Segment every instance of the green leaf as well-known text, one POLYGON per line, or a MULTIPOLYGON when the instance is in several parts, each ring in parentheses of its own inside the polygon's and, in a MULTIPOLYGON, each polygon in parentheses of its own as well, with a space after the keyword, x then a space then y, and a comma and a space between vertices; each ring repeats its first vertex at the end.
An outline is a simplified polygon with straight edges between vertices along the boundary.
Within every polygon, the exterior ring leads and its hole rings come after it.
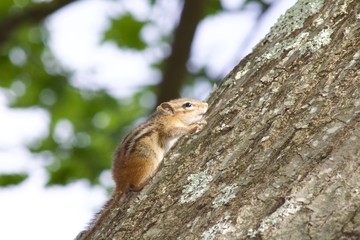
POLYGON ((221 11, 223 11, 223 8, 221 4, 221 1, 217 0, 209 0, 205 6, 205 16, 213 15, 219 13, 221 11))
POLYGON ((116 42, 120 48, 121 47, 130 48, 140 50, 145 49, 146 45, 140 37, 140 32, 142 28, 147 22, 139 21, 133 18, 130 14, 122 15, 119 19, 113 19, 111 23, 111 27, 106 31, 104 36, 104 40, 110 40, 116 42))
POLYGON ((2 187, 6 187, 11 185, 15 185, 19 184, 25 180, 28 176, 29 175, 22 173, 24 174, 0 174, 0 186, 2 187))

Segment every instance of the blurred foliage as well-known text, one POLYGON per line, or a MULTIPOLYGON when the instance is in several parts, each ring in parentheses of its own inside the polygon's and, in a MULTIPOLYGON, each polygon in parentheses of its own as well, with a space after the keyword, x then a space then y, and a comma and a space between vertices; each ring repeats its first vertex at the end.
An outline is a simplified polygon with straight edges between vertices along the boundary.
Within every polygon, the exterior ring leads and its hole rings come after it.
POLYGON ((5 187, 13 185, 16 185, 20 183, 25 180, 28 176, 27 174, 4 174, 0 175, 0 186, 5 187))
POLYGON ((147 22, 145 20, 144 22, 134 19, 132 15, 126 14, 116 19, 112 19, 111 23, 111 27, 106 31, 104 36, 104 40, 111 40, 117 43, 119 47, 138 49, 136 50, 142 50, 146 47, 146 43, 141 40, 140 36, 140 32, 143 27, 147 22))
MULTIPOLYGON (((49 135, 42 139, 35 140, 28 148, 34 153, 42 155, 46 160, 46 164, 49 175, 48 184, 66 184, 72 181, 85 178, 94 184, 98 183, 98 177, 102 171, 110 168, 113 153, 122 137, 128 132, 137 118, 149 114, 149 110, 140 105, 140 99, 150 92, 155 93, 157 87, 151 86, 145 87, 127 99, 117 99, 104 90, 100 89, 96 90, 78 89, 71 82, 72 73, 65 70, 59 62, 52 54, 48 44, 48 31, 42 23, 32 23, 27 21, 17 27, 4 42, 0 42, 0 87, 9 92, 11 107, 18 108, 26 108, 37 107, 47 110, 50 116, 49 135), (68 135, 61 133, 65 128, 69 134, 68 135)), ((111 19, 110 27, 104 32, 103 41, 114 41, 121 48, 130 48, 136 51, 143 51, 148 47, 146 42, 141 39, 140 32, 146 24, 151 23, 152 19, 142 20, 137 20, 129 11, 111 19)), ((37 7, 38 3, 28 0, 1 0, 0 5, 0 24, 18 13, 26 14, 27 7, 37 7)), ((0 174, 0 186, 6 186, 10 184, 18 184, 26 178, 27 174, 0 174)), ((204 17, 224 11, 221 2, 217 0, 210 0, 207 6, 204 17)), ((186 84, 191 85, 198 79, 211 79, 206 73, 205 68, 196 72, 188 73, 186 84)), ((162 69, 164 58, 155 63, 152 67, 162 69)), ((247 0, 244 4, 256 2, 264 7, 265 1, 247 0)), ((171 37, 162 36, 162 41, 171 41, 171 37)), ((158 1, 149 1, 154 7, 158 1)))
POLYGON ((14 5, 14 1, 10 0, 2 0, 0 3, 0 16, 6 16, 8 14, 9 10, 13 9, 14 5))
POLYGON ((204 13, 204 15, 205 17, 211 15, 218 13, 223 10, 222 6, 221 1, 215 0, 208 0, 206 6, 204 13))

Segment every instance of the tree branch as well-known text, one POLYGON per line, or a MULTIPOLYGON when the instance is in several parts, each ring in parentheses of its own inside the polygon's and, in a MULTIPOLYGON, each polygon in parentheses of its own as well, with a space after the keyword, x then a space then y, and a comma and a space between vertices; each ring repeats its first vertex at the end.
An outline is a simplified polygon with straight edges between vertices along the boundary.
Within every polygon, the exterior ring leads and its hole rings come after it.
POLYGON ((27 8, 22 11, 17 12, 13 14, 10 14, 1 20, 0 24, 0 48, 11 36, 11 34, 23 24, 26 23, 37 23, 41 21, 48 16, 59 9, 75 1, 76 0, 58 0, 50 3, 46 3, 38 4, 35 6, 27 8))
POLYGON ((168 58, 163 72, 163 77, 162 81, 159 86, 158 104, 165 101, 175 98, 179 96, 180 89, 183 84, 185 78, 186 72, 186 65, 190 52, 191 46, 196 28, 201 18, 205 4, 205 0, 185 0, 184 5, 179 24, 176 30, 172 47, 172 52, 168 58))

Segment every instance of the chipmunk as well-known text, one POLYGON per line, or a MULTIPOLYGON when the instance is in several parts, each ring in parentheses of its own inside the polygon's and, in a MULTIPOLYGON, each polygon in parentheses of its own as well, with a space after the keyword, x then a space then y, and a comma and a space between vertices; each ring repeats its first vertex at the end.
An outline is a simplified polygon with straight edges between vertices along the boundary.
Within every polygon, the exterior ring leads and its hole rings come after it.
POLYGON ((140 191, 149 181, 154 176, 166 153, 181 136, 199 131, 208 123, 202 119, 208 108, 207 103, 191 99, 181 98, 160 104, 153 115, 143 124, 137 127, 126 136, 116 151, 113 162, 112 175, 115 182, 115 189, 111 198, 105 206, 103 210, 87 232, 84 232, 79 239, 86 239, 100 221, 114 208, 114 204, 120 200, 122 195, 129 190, 136 191, 140 191))

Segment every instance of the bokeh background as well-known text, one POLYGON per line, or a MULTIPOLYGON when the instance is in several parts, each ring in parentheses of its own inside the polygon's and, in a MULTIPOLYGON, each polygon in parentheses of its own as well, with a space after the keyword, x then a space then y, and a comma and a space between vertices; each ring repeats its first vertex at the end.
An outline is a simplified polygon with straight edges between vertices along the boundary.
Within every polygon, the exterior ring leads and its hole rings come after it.
POLYGON ((110 171, 113 152, 121 138, 150 114, 159 102, 182 96, 204 100, 220 80, 265 36, 276 21, 297 0, 131 0, 0 0, 0 227, 0 239, 32 239, 43 240, 72 239, 82 230, 108 197, 113 185, 110 171))

